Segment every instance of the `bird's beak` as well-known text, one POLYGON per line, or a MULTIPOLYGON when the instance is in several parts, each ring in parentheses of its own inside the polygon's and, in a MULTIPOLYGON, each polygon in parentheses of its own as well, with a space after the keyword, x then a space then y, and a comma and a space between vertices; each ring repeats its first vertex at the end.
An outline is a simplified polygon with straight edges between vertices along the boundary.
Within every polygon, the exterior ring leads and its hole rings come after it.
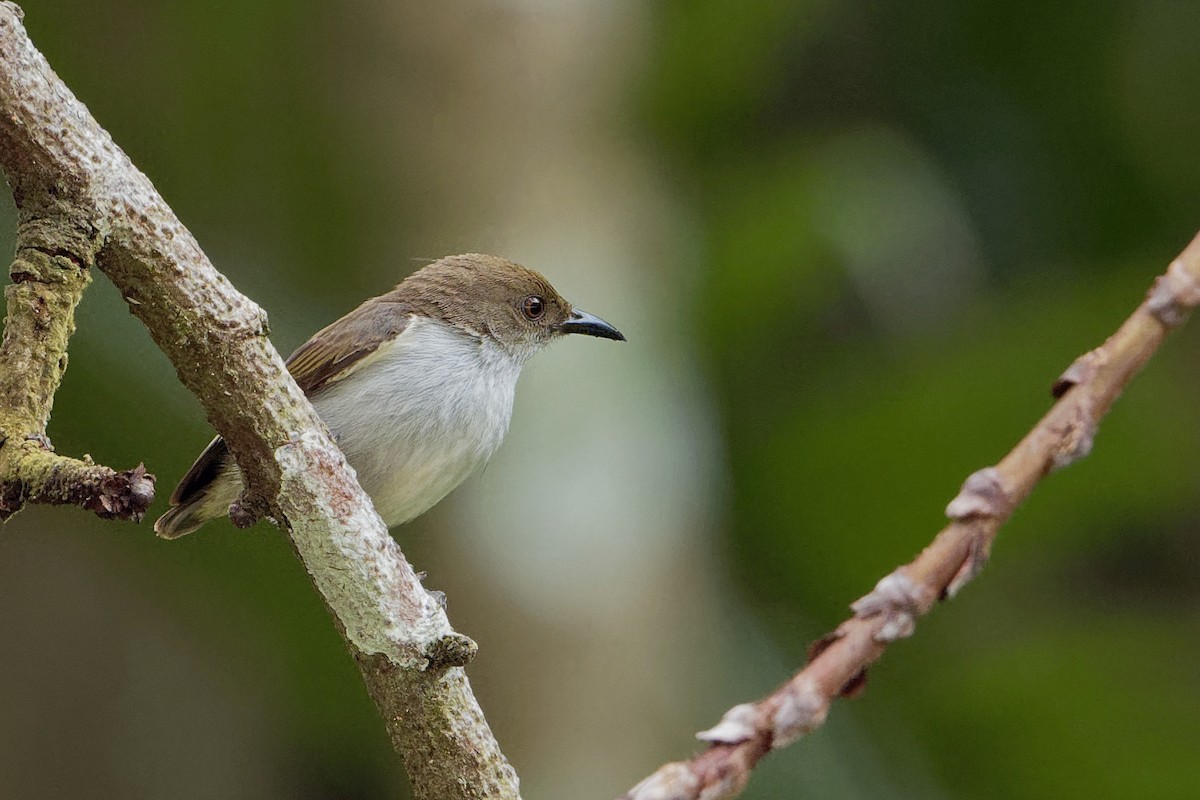
POLYGON ((579 333, 619 341, 626 341, 625 336, 613 326, 600 318, 578 309, 573 309, 567 320, 558 326, 558 330, 562 333, 579 333))

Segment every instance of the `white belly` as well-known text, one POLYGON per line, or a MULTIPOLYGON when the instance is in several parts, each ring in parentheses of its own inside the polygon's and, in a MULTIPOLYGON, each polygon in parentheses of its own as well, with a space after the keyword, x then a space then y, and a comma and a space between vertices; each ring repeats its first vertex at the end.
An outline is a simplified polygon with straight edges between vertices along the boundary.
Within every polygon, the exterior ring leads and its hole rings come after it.
POLYGON ((339 444, 382 518, 390 526, 401 524, 421 514, 444 497, 496 452, 508 427, 520 363, 496 346, 461 334, 439 321, 417 319, 393 342, 383 345, 363 366, 312 398, 315 408, 337 438, 339 444))

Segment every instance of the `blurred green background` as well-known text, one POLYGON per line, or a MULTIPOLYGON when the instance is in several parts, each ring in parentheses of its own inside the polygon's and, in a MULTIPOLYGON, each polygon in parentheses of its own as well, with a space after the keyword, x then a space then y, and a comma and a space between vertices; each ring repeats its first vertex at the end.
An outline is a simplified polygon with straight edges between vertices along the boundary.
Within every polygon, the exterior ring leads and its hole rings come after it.
MULTIPOLYGON (((395 533, 431 587, 447 591, 451 620, 483 646, 471 678, 529 797, 614 797, 665 760, 687 756, 727 706, 767 693, 803 660, 806 643, 839 623, 849 603, 930 540, 963 476, 999 458, 1049 406, 1049 384, 1072 359, 1111 333, 1200 224, 1199 4, 1136 2, 679 2, 504 0, 327 3, 242 0, 27 0, 26 27, 51 64, 161 191, 222 271, 270 312, 276 344, 286 353, 316 329, 439 254, 496 251, 542 270, 568 298, 622 327, 630 343, 565 342, 526 368, 508 441, 496 461, 423 519, 395 533)), ((1199 334, 1189 326, 1169 342, 1105 420, 1091 458, 1049 479, 1003 531, 987 571, 878 664, 863 698, 837 704, 826 729, 760 765, 746 798, 1103 798, 1191 796, 1200 782, 1200 518, 1199 334)), ((0 796, 19 798, 394 798, 408 791, 353 666, 287 544, 269 525, 239 532, 224 522, 177 543, 155 541, 148 525, 103 523, 73 509, 30 508, 0 531, 0 796)), ((58 450, 122 468, 145 460, 165 496, 211 434, 197 405, 101 275, 83 303, 50 433, 58 450)), ((0 228, 11 247, 14 214, 6 198, 0 228)))

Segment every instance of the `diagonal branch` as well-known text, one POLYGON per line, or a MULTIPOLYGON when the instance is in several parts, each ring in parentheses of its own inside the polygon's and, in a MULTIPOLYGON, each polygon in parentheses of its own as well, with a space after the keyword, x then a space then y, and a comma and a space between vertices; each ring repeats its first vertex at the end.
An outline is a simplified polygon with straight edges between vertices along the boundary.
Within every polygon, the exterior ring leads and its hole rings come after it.
MULTIPOLYGON (((229 444, 250 487, 238 505, 238 521, 247 524, 265 513, 280 521, 339 627, 405 763, 417 798, 517 798, 517 779, 486 724, 462 667, 474 652, 474 643, 452 630, 439 600, 426 592, 267 337, 267 316, 216 270, 155 189, 49 67, 28 38, 19 7, 5 1, 0 4, 0 158, 23 214, 23 234, 36 227, 51 249, 37 249, 67 276, 94 262, 110 279, 175 367, 182 383, 199 398, 212 424, 229 444)), ((87 277, 75 277, 73 299, 45 307, 46 318, 61 332, 51 343, 34 337, 14 344, 30 353, 31 364, 59 365, 30 418, 43 427, 63 364, 72 311, 87 277)), ((18 276, 15 295, 44 284, 18 276)), ((29 334, 18 326, 6 331, 5 344, 29 334)))
POLYGON ((945 511, 951 522, 916 559, 881 579, 872 592, 852 604, 853 616, 813 646, 809 664, 768 697, 731 708, 714 728, 696 735, 711 745, 689 761, 668 763, 623 796, 622 800, 720 800, 737 796, 745 786, 756 763, 769 752, 785 746, 822 725, 835 698, 855 695, 863 688, 867 668, 882 655, 888 645, 913 633, 916 619, 929 612, 938 599, 951 598, 983 568, 999 528, 1045 475, 1089 454, 1100 419, 1173 328, 1181 324, 1200 301, 1200 238, 1198 234, 1153 285, 1145 300, 1105 343, 1077 359, 1052 387, 1057 402, 999 464, 972 473, 945 511))

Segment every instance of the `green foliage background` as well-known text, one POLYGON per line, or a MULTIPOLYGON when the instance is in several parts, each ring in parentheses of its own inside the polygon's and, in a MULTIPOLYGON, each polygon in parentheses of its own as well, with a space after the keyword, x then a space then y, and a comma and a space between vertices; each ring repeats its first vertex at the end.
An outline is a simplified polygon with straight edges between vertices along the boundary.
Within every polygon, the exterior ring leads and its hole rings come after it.
MULTIPOLYGON (((721 440, 726 505, 714 524, 716 557, 753 625, 763 626, 785 663, 800 664, 808 641, 839 622, 849 602, 930 539, 963 476, 999 458, 1049 406, 1049 384, 1073 358, 1112 332, 1200 224, 1200 62, 1194 57, 1200 5, 1131 2, 807 2, 698 0, 641 5, 626 24, 642 50, 612 122, 648 152, 642 167, 668 186, 663 215, 686 219, 687 251, 646 269, 688 288, 674 294, 721 440)), ((1003 532, 984 576, 878 664, 865 697, 836 708, 830 730, 767 762, 746 797, 1184 797, 1200 786, 1200 520, 1197 331, 1186 326, 1119 401, 1088 460, 1048 480, 1003 532)), ((355 672, 283 540, 229 530, 166 547, 147 541, 148 529, 99 524, 72 510, 33 509, 0 532, 0 561, 7 586, 0 612, 0 740, 25 747, 0 768, 20 797, 165 796, 172 782, 155 771, 195 769, 190 796, 391 797, 405 792, 355 672), (176 725, 232 736, 183 678, 237 709, 246 765, 214 773, 201 750, 180 761, 171 746, 176 725), (162 706, 137 708, 149 741, 115 734, 103 720, 127 713, 121 686, 162 683, 162 706), (201 667, 162 666, 165 651, 192 653, 201 667)), ((376 154, 349 134, 373 120, 344 118, 330 99, 339 44, 403 55, 407 40, 370 35, 358 4, 30 0, 25 25, 55 68, 156 185, 234 283, 269 307, 281 350, 414 266, 408 256, 474 247, 428 231, 419 120, 409 130, 411 192, 381 193, 376 154), (379 250, 378 227, 391 230, 390 251, 379 250)), ((208 434, 198 407, 101 277, 86 300, 50 433, 58 449, 122 467, 145 459, 166 491, 208 434)), ((485 39, 497 15, 554 13, 529 4, 455 1, 446 8, 476 20, 485 39)), ((701 727, 743 695, 730 690, 695 699, 701 727)), ((639 772, 692 746, 672 729, 639 772)), ((588 796, 616 795, 640 774, 624 765, 588 796)), ((491 705, 500 733, 519 724, 519 705, 491 705)), ((786 674, 751 662, 760 693, 786 674)), ((487 664, 472 673, 487 691, 487 664)))

